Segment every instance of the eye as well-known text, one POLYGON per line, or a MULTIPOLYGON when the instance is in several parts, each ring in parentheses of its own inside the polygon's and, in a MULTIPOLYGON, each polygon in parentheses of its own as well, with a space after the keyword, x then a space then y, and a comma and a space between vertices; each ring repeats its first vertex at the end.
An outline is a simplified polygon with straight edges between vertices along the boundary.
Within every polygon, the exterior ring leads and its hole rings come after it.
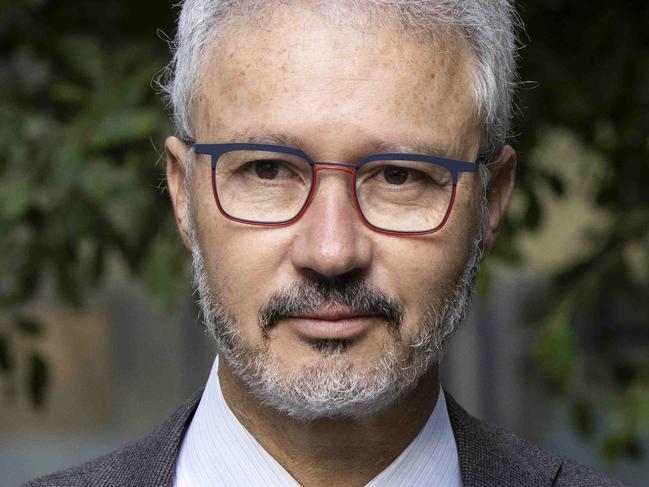
POLYGON ((280 169, 280 163, 276 161, 268 160, 262 161, 256 161, 252 163, 255 173, 259 178, 263 179, 267 179, 271 180, 276 178, 279 173, 280 169))
POLYGON ((250 160, 241 167, 241 170, 248 175, 258 180, 271 181, 280 181, 294 179, 300 179, 300 173, 299 169, 289 162, 281 159, 259 159, 255 160, 250 160))
POLYGON ((388 184, 395 185, 403 185, 408 179, 415 180, 421 179, 422 174, 419 171, 407 168, 396 166, 385 166, 383 170, 383 177, 388 184))

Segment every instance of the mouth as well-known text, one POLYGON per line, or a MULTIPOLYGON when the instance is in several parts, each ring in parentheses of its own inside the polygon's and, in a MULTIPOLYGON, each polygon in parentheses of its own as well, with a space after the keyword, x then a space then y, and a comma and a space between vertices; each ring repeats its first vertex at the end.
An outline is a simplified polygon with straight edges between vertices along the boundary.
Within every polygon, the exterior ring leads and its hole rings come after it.
POLYGON ((374 314, 369 314, 355 313, 344 307, 327 307, 320 310, 302 315, 292 315, 287 317, 287 320, 298 336, 308 341, 319 340, 351 340, 360 338, 363 335, 376 323, 378 316, 374 314))

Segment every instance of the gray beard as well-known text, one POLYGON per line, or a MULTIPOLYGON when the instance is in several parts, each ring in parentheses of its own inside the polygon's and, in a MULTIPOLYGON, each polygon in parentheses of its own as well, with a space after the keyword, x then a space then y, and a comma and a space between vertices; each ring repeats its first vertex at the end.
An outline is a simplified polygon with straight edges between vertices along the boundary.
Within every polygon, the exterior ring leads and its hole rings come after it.
POLYGON ((325 346, 319 350, 320 356, 308 365, 291 372, 281 371, 269 353, 267 336, 262 331, 262 344, 253 348, 245 346, 240 337, 240 323, 226 308, 216 290, 211 289, 191 215, 191 209, 187 208, 192 246, 194 283, 206 328, 216 345, 218 352, 234 374, 262 404, 301 421, 338 417, 362 419, 382 412, 416 387, 422 377, 441 361, 448 343, 464 319, 469 308, 476 275, 480 265, 487 219, 486 198, 483 194, 478 224, 469 257, 462 272, 449 293, 427 308, 419 332, 407 342, 401 339, 397 330, 394 341, 385 345, 382 358, 369 366, 366 370, 358 370, 345 355, 345 347, 341 345, 325 346))

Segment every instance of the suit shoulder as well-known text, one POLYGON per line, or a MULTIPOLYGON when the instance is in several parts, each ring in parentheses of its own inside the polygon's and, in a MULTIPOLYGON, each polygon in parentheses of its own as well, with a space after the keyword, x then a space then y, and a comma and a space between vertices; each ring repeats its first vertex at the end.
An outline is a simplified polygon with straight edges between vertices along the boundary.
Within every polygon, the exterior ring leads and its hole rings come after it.
POLYGON ((80 465, 47 475, 31 481, 22 487, 41 487, 58 486, 73 487, 80 486, 95 485, 102 485, 102 477, 100 472, 108 470, 113 471, 120 471, 121 460, 124 456, 126 451, 131 450, 131 444, 100 457, 94 459, 80 465))
POLYGON ((599 472, 589 467, 581 465, 570 460, 564 460, 552 486, 561 487, 624 487, 625 484, 610 478, 599 472))
POLYGON ((480 422, 479 426, 492 438, 493 451, 506 452, 503 456, 512 465, 528 467, 534 465, 547 473, 556 471, 551 483, 552 487, 625 487, 625 484, 613 479, 590 467, 585 466, 547 450, 521 437, 514 433, 486 422, 480 422))
POLYGON ((165 422, 143 438, 130 443, 110 453, 74 467, 38 478, 27 483, 22 487, 72 487, 93 485, 93 487, 114 486, 126 487, 157 486, 166 484, 172 476, 179 447, 185 432, 202 394, 201 389, 188 400, 165 422))
POLYGON ((585 467, 532 443, 511 432, 471 416, 445 391, 450 420, 454 431, 462 474, 466 485, 484 485, 517 486, 523 485, 568 487, 605 486, 623 486, 623 484, 589 468, 585 467))
POLYGON ((22 487, 64 487, 116 485, 134 485, 128 478, 133 475, 134 460, 138 460, 141 454, 146 452, 149 448, 151 438, 155 436, 155 431, 143 439, 128 444, 107 454, 91 460, 80 465, 76 466, 38 478, 27 483, 22 487))

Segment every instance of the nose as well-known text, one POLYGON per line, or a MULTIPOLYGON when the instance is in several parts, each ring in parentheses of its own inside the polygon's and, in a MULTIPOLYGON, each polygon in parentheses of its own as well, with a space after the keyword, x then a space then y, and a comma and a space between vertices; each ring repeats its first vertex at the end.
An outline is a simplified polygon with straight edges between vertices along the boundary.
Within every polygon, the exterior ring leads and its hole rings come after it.
POLYGON ((291 248, 291 259, 294 266, 301 273, 315 273, 328 278, 354 273, 362 273, 368 268, 371 260, 371 244, 369 236, 356 211, 350 188, 350 170, 328 166, 316 168, 316 187, 310 206, 295 225, 297 233, 291 248))

